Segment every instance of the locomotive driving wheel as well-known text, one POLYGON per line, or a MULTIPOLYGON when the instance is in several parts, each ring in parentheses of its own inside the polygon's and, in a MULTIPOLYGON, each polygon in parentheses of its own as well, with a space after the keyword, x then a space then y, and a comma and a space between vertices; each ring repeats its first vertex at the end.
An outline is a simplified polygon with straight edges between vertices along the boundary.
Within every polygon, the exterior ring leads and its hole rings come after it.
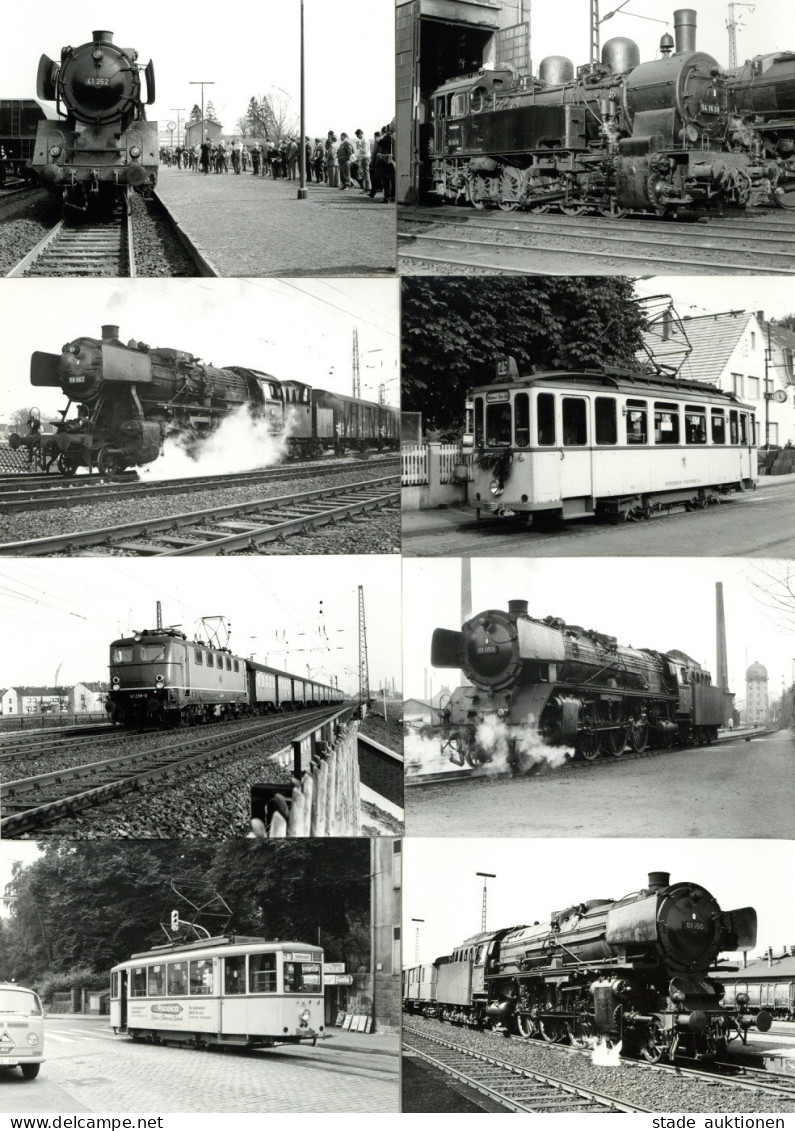
POLYGON ((104 447, 99 450, 96 463, 98 472, 102 476, 111 476, 119 473, 125 469, 126 463, 122 456, 107 447, 104 447))
POLYGON ((618 727, 604 732, 603 740, 605 752, 610 755, 617 757, 623 753, 626 743, 627 731, 622 727, 618 727))
POLYGON ((597 759, 599 755, 599 738, 596 731, 582 730, 578 736, 576 746, 576 752, 581 757, 587 761, 593 761, 597 759))
POLYGON ((585 1048, 592 1046, 598 1035, 594 1016, 589 1013, 580 1013, 571 1021, 567 1023, 568 1034, 572 1044, 578 1047, 585 1048))
POLYGON ((655 1018, 648 1025, 640 1045, 640 1052, 644 1059, 651 1063, 658 1063, 667 1055, 668 1043, 661 1022, 655 1018))
POLYGON ((628 741, 631 748, 634 752, 640 753, 646 750, 648 742, 648 730, 647 723, 643 720, 636 720, 631 724, 628 734, 628 741))
POLYGON ((517 1030, 520 1036, 527 1039, 534 1037, 538 1034, 538 1027, 535 1021, 529 1015, 517 1014, 516 1019, 517 1030))
POLYGON ((59 472, 63 475, 69 477, 74 476, 79 466, 79 462, 76 456, 69 452, 63 452, 58 456, 57 465, 59 472))
POLYGON ((521 171, 513 167, 507 165, 501 172, 499 208, 504 211, 511 212, 519 208, 522 185, 521 171))
POLYGON ((568 1035, 568 1031, 567 1024, 564 1020, 556 1018, 547 1018, 540 1022, 540 1031, 544 1040, 549 1043, 563 1043, 566 1039, 568 1035))
POLYGON ((482 194, 482 187, 479 182, 479 178, 477 174, 468 173, 466 177, 466 191, 467 197, 472 207, 478 210, 484 210, 485 204, 482 194))

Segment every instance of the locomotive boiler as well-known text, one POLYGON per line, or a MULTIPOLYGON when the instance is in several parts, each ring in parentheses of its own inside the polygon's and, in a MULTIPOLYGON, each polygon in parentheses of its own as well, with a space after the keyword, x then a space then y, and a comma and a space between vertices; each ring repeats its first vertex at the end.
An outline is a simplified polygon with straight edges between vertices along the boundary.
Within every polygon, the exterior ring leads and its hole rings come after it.
POLYGON ((508 928, 477 935, 436 963, 435 999, 409 1008, 462 1024, 493 1027, 554 1043, 567 1041, 587 1047, 600 1038, 622 1043, 622 1053, 655 1062, 680 1057, 703 1059, 723 1054, 730 1040, 745 1041, 750 1027, 765 1033, 773 1021, 767 1010, 749 1009, 746 999, 723 1006, 724 987, 715 975, 738 968, 717 964, 722 952, 749 949, 756 945, 757 917, 752 907, 723 911, 714 896, 700 884, 682 881, 672 883, 667 872, 651 872, 646 887, 619 900, 593 898, 552 913, 548 922, 508 928))
POLYGON ((45 102, 56 101, 58 117, 40 122, 30 167, 45 188, 60 195, 66 208, 85 213, 94 203, 110 203, 133 189, 148 193, 156 182, 158 165, 158 123, 146 121, 145 106, 155 101, 155 72, 151 61, 141 68, 136 50, 115 45, 110 30, 93 31, 92 40, 77 47, 63 47, 59 64, 42 54, 37 77, 37 96, 45 102))
POLYGON ((734 109, 760 135, 766 158, 777 161, 784 171, 774 190, 776 202, 784 208, 795 208, 795 52, 788 51, 753 57, 741 66, 727 70, 730 103, 734 109))
POLYGON ((558 55, 543 60, 538 78, 520 76, 510 69, 485 70, 448 81, 431 95, 428 159, 432 192, 449 201, 466 200, 476 207, 533 208, 545 210, 554 204, 570 215, 594 209, 613 216, 635 211, 656 216, 685 214, 731 206, 759 205, 772 200, 787 205, 795 174, 790 161, 768 153, 750 115, 732 99, 733 88, 714 57, 696 49, 696 12, 682 8, 674 13, 676 41, 664 35, 658 60, 641 63, 637 45, 621 36, 604 44, 601 63, 574 68, 569 60, 558 55))
POLYGON ((458 632, 440 628, 433 632, 431 662, 436 667, 460 669, 471 683, 457 688, 440 706, 441 724, 423 729, 425 734, 439 736, 454 765, 474 767, 503 756, 514 773, 521 773, 539 762, 539 747, 565 748, 570 755, 591 761, 602 755, 620 756, 628 745, 631 750, 713 741, 730 712, 731 696, 711 683, 711 675, 683 652, 620 647, 615 637, 569 624, 558 618, 531 619, 525 600, 509 601, 507 611, 491 609, 470 618, 458 632))

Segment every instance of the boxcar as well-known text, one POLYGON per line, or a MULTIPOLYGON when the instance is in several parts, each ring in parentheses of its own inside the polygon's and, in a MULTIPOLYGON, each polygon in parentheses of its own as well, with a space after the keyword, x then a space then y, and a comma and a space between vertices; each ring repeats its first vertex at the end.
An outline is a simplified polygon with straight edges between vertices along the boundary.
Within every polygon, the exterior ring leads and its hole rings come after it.
POLYGON ((35 99, 0 99, 0 145, 5 150, 6 158, 5 170, 0 169, 0 176, 11 175, 31 176, 26 164, 33 156, 38 125, 46 116, 40 104, 35 99))

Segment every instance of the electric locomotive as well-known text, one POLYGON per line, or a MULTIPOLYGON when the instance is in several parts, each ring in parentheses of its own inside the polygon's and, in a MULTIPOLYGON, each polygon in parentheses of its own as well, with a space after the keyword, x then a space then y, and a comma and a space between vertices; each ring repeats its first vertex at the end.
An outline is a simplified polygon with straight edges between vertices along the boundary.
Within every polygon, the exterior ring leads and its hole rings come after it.
POLYGON ((461 1024, 492 1027, 554 1043, 568 1040, 587 1048, 598 1038, 621 1043, 624 1056, 641 1056, 651 1062, 686 1057, 699 1060, 723 1055, 730 1040, 746 1042, 749 1029, 767 1032, 773 1020, 767 1010, 749 1009, 746 1000, 723 1006, 724 985, 714 975, 737 968, 717 965, 721 952, 748 949, 756 945, 756 911, 750 907, 723 912, 717 900, 702 885, 681 881, 672 884, 667 872, 651 872, 646 887, 619 900, 592 899, 552 912, 549 922, 506 928, 473 936, 436 964, 435 998, 418 1008, 410 1000, 406 1008, 461 1024))
POLYGON ((619 757, 628 745, 633 750, 713 741, 731 713, 731 695, 712 684, 710 674, 679 650, 666 653, 619 646, 615 637, 567 624, 559 618, 531 619, 525 600, 511 600, 506 611, 490 609, 471 617, 458 632, 439 628, 432 635, 431 665, 462 670, 470 683, 456 689, 440 706, 441 724, 423 728, 423 734, 439 736, 454 765, 475 767, 503 756, 515 774, 525 771, 540 761, 539 746, 565 748, 572 755, 592 762, 602 754, 619 757))
POLYGON ((85 214, 92 205, 114 203, 120 195, 130 193, 134 189, 147 194, 156 183, 159 160, 157 123, 146 121, 145 106, 155 101, 155 76, 152 62, 141 68, 136 50, 115 45, 110 30, 93 31, 91 41, 77 47, 63 47, 59 64, 42 54, 37 77, 37 95, 42 101, 56 102, 59 119, 47 119, 39 124, 30 167, 44 187, 60 196, 66 209, 85 214), (142 74, 146 84, 146 97, 143 92, 142 74))

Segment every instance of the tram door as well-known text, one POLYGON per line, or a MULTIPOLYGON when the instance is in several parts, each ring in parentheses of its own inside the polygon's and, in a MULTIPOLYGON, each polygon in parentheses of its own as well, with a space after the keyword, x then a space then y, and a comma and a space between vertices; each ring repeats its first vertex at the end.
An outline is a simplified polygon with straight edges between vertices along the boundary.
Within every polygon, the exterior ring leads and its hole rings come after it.
POLYGON ((120 971, 119 980, 120 1019, 119 1024, 120 1031, 126 1030, 127 1026, 128 979, 128 971, 124 969, 120 971))
MULTIPOLYGON (((578 396, 561 396, 560 467, 560 499, 565 500, 586 497, 585 509, 590 510, 590 500, 593 492, 591 438, 589 434, 589 402, 587 398, 578 396)), ((564 507, 564 512, 575 513, 578 508, 573 509, 564 507)))

